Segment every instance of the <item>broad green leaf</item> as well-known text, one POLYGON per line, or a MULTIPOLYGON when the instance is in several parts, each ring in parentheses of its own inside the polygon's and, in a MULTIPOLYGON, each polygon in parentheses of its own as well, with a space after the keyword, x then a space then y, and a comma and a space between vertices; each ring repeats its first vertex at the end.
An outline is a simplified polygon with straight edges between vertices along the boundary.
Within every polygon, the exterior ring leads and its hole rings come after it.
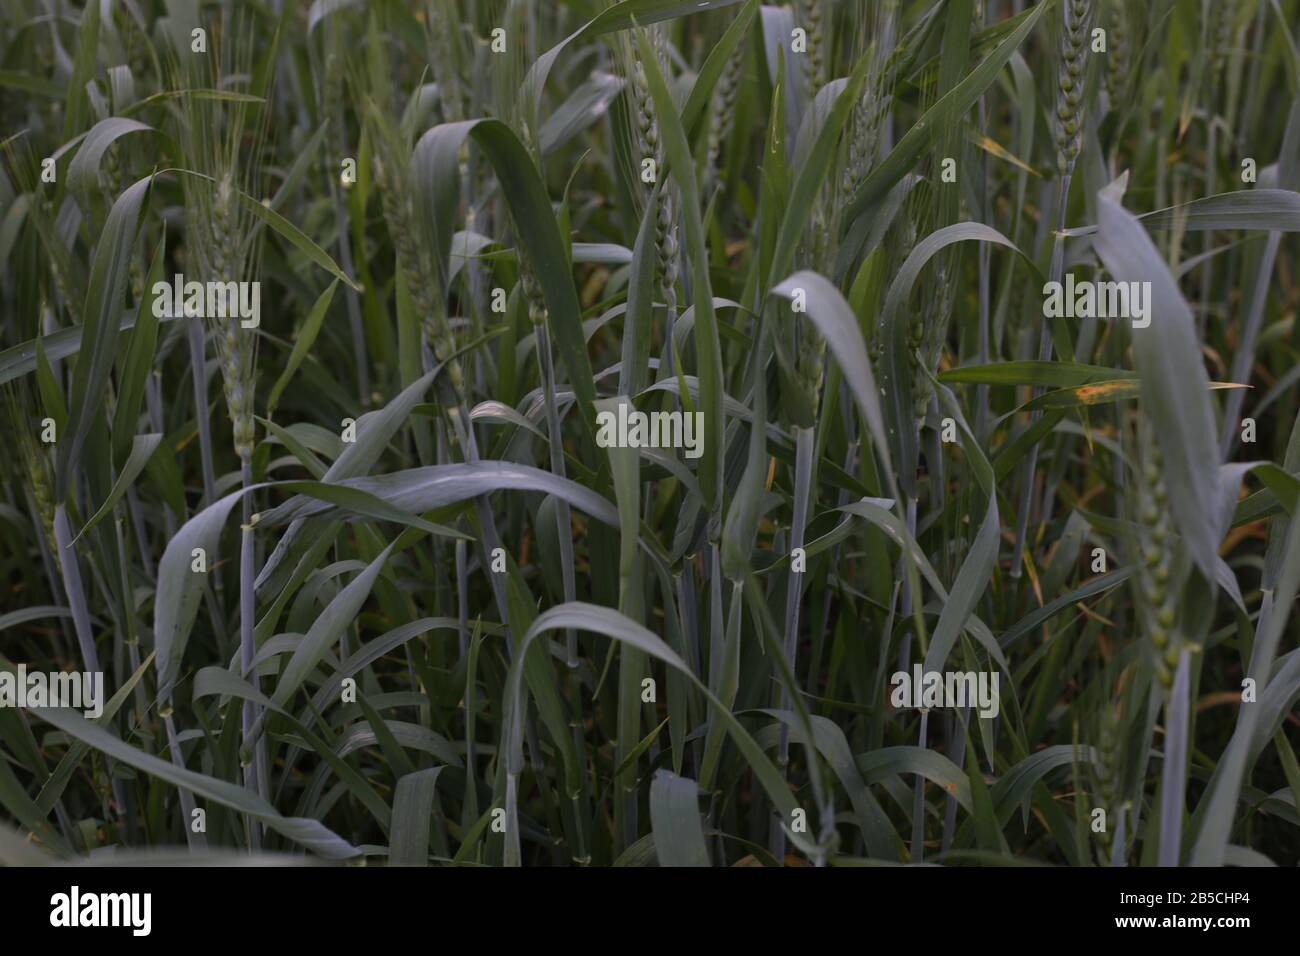
POLYGON ((394 547, 391 543, 356 578, 340 591, 318 617, 285 666, 276 685, 272 699, 278 706, 285 706, 354 619, 369 596, 375 581, 394 547))
POLYGON ((104 154, 114 141, 131 132, 153 132, 153 127, 141 122, 114 115, 99 121, 82 138, 76 155, 68 167, 67 182, 70 191, 83 200, 98 191, 99 183, 100 162, 104 154))
POLYGON ((913 746, 895 746, 880 749, 869 753, 857 755, 855 759, 858 768, 867 784, 877 783, 896 775, 918 774, 954 796, 960 805, 969 812, 973 812, 969 779, 952 761, 938 752, 913 746))
POLYGON ((539 140, 543 155, 549 154, 598 121, 606 114, 614 98, 622 91, 624 83, 622 78, 609 73, 597 73, 575 90, 564 103, 549 116, 540 131, 539 140))
POLYGON ((884 339, 884 352, 881 362, 881 388, 886 398, 885 419, 895 466, 900 469, 899 478, 902 489, 910 496, 916 495, 916 470, 918 463, 918 427, 912 387, 913 375, 906 305, 913 287, 922 270, 934 255, 956 242, 969 241, 992 242, 1015 251, 1033 267, 1032 263, 1016 245, 995 229, 978 223, 965 222, 938 229, 919 242, 908 255, 892 281, 882 310, 880 325, 884 339))
POLYGON ((1028 385, 1055 388, 1072 388, 1099 382, 1139 377, 1136 373, 1126 370, 1070 362, 1025 360, 959 367, 938 372, 937 378, 940 382, 1021 386, 1028 385))
POLYGON ((1098 197, 1100 229, 1094 244, 1109 273, 1117 280, 1151 282, 1151 320, 1146 328, 1131 328, 1133 353, 1140 378, 1143 412, 1151 417, 1163 460, 1162 470, 1176 521, 1192 557, 1208 581, 1216 578, 1212 561, 1226 527, 1218 527, 1217 517, 1222 510, 1216 423, 1193 317, 1158 251, 1137 219, 1108 197, 1098 197))
POLYGON ((199 606, 205 574, 211 572, 218 559, 218 546, 222 530, 231 511, 249 489, 244 489, 224 496, 187 521, 169 541, 159 564, 154 606, 153 630, 155 639, 159 698, 165 701, 170 699, 199 606), (200 566, 206 567, 207 571, 192 570, 200 566))
MULTIPOLYGON (((843 731, 836 723, 821 715, 811 715, 810 722, 813 733, 813 743, 831 768, 848 795, 870 853, 874 857, 882 859, 898 859, 900 845, 889 819, 863 779, 843 731)), ((768 710, 766 712, 777 718, 788 728, 791 740, 800 743, 807 743, 801 721, 792 712, 768 710)))
POLYGON ((222 805, 259 821, 308 850, 326 859, 345 859, 359 855, 360 851, 314 819, 281 816, 274 807, 243 787, 180 767, 131 746, 99 726, 88 721, 76 712, 66 708, 48 708, 40 711, 40 716, 49 723, 111 758, 173 785, 187 789, 203 799, 222 805))
POLYGON ((56 496, 60 499, 66 496, 74 472, 78 469, 83 446, 100 408, 114 360, 120 323, 119 319, 138 223, 153 177, 149 175, 128 187, 113 205, 97 244, 84 306, 85 323, 82 332, 81 354, 74 374, 69 409, 69 435, 58 442, 56 474, 56 496))
POLYGON ((154 433, 134 436, 128 459, 123 465, 109 495, 95 513, 82 527, 73 540, 73 544, 108 515, 142 471, 158 447, 162 439, 162 435, 154 433))
POLYGON ((166 251, 166 237, 164 232, 157 245, 144 285, 144 290, 138 310, 125 365, 119 377, 119 393, 112 421, 114 462, 120 461, 129 451, 129 445, 133 440, 148 378, 152 373, 160 320, 153 311, 155 285, 161 281, 166 251))
POLYGON ((267 418, 272 417, 281 395, 302 363, 315 341, 321 325, 331 303, 338 284, 337 278, 318 298, 304 320, 284 369, 274 384, 267 398, 267 418))
POLYGON ((661 867, 708 867, 710 862, 701 822, 698 801, 700 790, 694 781, 678 776, 666 770, 658 770, 651 783, 649 800, 651 823, 655 849, 661 867))
POLYGON ((790 276, 772 290, 774 294, 793 299, 798 289, 804 293, 808 316, 826 340, 850 387, 871 433, 875 448, 893 495, 897 498, 888 438, 874 378, 864 342, 855 316, 843 297, 827 279, 813 272, 802 271, 790 276))
MULTIPOLYGON (((756 777, 779 812, 790 819, 796 807, 792 794, 779 773, 734 715, 709 690, 690 669, 683 660, 654 634, 612 609, 582 602, 570 602, 544 612, 536 618, 523 637, 507 678, 505 704, 509 717, 504 723, 503 745, 506 749, 510 776, 516 777, 522 769, 522 717, 523 709, 521 660, 529 645, 540 635, 551 630, 571 628, 598 633, 628 644, 668 665, 686 676, 711 706, 715 715, 725 724, 733 739, 746 758, 756 777)), ((519 864, 517 806, 507 806, 507 863, 519 864)))
MULTIPOLYGON (((510 489, 556 495, 588 514, 612 526, 618 526, 617 512, 605 498, 577 483, 530 466, 501 461, 481 461, 418 468, 365 478, 351 478, 330 483, 345 489, 356 489, 412 515, 419 514, 471 499, 495 490, 510 489)), ((261 515, 261 520, 271 525, 334 512, 330 504, 300 495, 261 515)))
MULTIPOLYGON (((1224 193, 1192 200, 1185 203, 1139 215, 1135 217, 1144 227, 1160 229, 1175 228, 1186 231, 1261 230, 1283 232, 1300 231, 1300 193, 1291 190, 1261 187, 1224 193)), ((1067 229, 1065 235, 1075 237, 1097 235, 1102 228, 1100 224, 1067 229)))
POLYGON ((393 802, 392 825, 389 846, 389 866, 427 866, 430 821, 433 809, 437 779, 443 768, 435 767, 404 775, 397 782, 393 802))

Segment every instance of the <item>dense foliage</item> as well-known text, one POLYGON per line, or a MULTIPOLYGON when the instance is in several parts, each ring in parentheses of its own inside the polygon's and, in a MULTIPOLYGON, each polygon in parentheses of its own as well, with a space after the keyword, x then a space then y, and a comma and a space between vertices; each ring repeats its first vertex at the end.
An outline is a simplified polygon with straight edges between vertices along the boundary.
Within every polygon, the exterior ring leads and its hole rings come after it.
POLYGON ((380 864, 848 865, 878 863, 1295 864, 1300 855, 1296 593, 1300 580, 1296 231, 1300 230, 1300 5, 1294 0, 772 0, 393 0, 0 2, 0 373, 5 441, 0 476, 0 863, 34 863, 106 852, 214 860, 291 853, 380 864), (12 696, 24 674, 103 673, 101 708, 12 696), (899 696, 933 674, 992 691, 980 700, 899 696))

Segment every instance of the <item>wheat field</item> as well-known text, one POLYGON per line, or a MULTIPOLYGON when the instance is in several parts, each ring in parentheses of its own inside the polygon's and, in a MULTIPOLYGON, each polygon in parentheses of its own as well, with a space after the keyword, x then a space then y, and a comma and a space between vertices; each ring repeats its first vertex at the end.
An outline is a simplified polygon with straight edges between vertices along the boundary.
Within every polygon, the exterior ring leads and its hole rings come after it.
POLYGON ((1295 0, 556 0, 0 1, 0 863, 328 861, 380 866, 1296 865, 1300 858, 1300 628, 1293 608, 1300 582, 1300 276, 1300 3, 1295 0))

